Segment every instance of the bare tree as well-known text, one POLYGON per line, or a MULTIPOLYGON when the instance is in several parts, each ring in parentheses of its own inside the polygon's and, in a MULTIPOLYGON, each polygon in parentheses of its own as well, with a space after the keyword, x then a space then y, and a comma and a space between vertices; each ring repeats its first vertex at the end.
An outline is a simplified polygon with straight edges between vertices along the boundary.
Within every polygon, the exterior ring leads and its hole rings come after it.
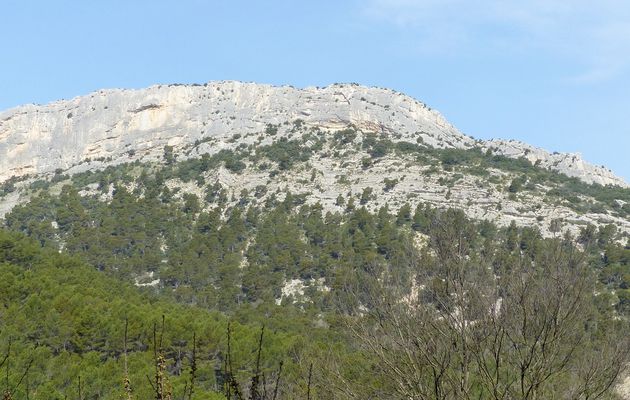
POLYGON ((363 350, 377 360, 378 371, 389 392, 382 397, 413 399, 537 399, 558 398, 591 400, 609 395, 629 360, 628 340, 613 327, 623 322, 606 321, 593 307, 595 280, 582 254, 570 243, 556 239, 541 242, 538 251, 526 255, 516 249, 512 257, 498 257, 494 248, 472 250, 478 241, 475 227, 459 212, 450 210, 436 216, 431 226, 429 247, 421 254, 410 243, 406 256, 397 258, 406 265, 375 268, 349 287, 361 299, 348 326, 363 350), (412 281, 407 280, 403 270, 411 271, 412 281))

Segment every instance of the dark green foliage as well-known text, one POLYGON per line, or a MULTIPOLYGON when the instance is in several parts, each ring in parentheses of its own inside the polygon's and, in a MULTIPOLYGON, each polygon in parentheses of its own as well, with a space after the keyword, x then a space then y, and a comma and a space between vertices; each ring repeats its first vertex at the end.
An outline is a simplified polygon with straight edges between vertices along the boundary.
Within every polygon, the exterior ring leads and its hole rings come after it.
MULTIPOLYGON (((149 293, 141 293, 135 288, 104 275, 74 258, 41 248, 36 243, 21 236, 0 230, 0 303, 4 305, 0 318, 0 352, 4 353, 10 339, 12 343, 10 382, 17 382, 25 367, 32 360, 29 376, 30 399, 55 399, 74 396, 79 375, 85 398, 116 398, 123 393, 122 381, 123 373, 122 355, 125 320, 129 320, 128 359, 130 380, 134 398, 149 400, 152 390, 144 377, 152 373, 153 343, 151 327, 163 317, 166 323, 162 341, 169 380, 177 397, 183 393, 191 365, 188 358, 192 351, 193 332, 197 332, 195 398, 220 399, 220 385, 215 379, 215 372, 222 369, 222 358, 226 351, 225 331, 227 319, 218 313, 176 304, 149 293)), ((274 328, 265 335, 265 344, 259 370, 269 373, 277 368, 277 359, 285 359, 285 368, 293 375, 298 369, 288 353, 303 347, 298 335, 286 333, 286 329, 271 319, 267 322, 274 328)), ((248 375, 250 359, 249 353, 257 348, 257 327, 234 322, 232 326, 232 361, 237 380, 243 380, 248 375)), ((22 385, 14 394, 15 398, 25 398, 26 385, 22 385)))
POLYGON ((397 214, 396 220, 396 224, 400 226, 409 224, 410 223, 412 219, 411 212, 411 208, 410 204, 406 203, 402 205, 397 214))
POLYGON ((206 172, 217 168, 222 165, 227 169, 235 173, 239 173, 246 168, 246 164, 242 161, 245 156, 244 154, 235 152, 231 150, 224 149, 211 156, 208 154, 203 154, 201 158, 191 159, 178 163, 174 175, 186 183, 196 178, 206 172))
POLYGON ((265 134, 269 136, 274 136, 277 134, 278 130, 278 126, 273 125, 271 124, 267 124, 265 131, 265 134))
MULTIPOLYGON (((564 200, 577 211, 588 211, 580 196, 591 197, 598 203, 598 207, 604 206, 608 210, 612 210, 623 217, 630 216, 630 189, 617 186, 604 186, 597 184, 588 184, 578 179, 534 165, 524 157, 515 159, 500 155, 493 155, 491 151, 483 152, 479 148, 467 149, 442 149, 427 147, 417 144, 403 141, 394 143, 387 140, 380 140, 374 135, 365 135, 363 146, 371 155, 376 147, 380 156, 392 150, 402 155, 414 155, 417 161, 426 164, 431 164, 438 160, 446 170, 456 169, 479 176, 489 176, 489 169, 496 169, 515 174, 519 176, 510 186, 510 192, 516 193, 521 190, 535 190, 537 184, 552 186, 548 194, 549 197, 564 200), (619 200, 625 205, 620 206, 619 200)), ((603 210, 598 208, 598 213, 603 210)))
POLYGON ((357 136, 357 131, 351 128, 337 131, 333 134, 333 139, 337 147, 344 147, 353 142, 357 136))
POLYGON ((246 165, 245 163, 233 157, 229 157, 231 158, 227 158, 224 162, 225 164, 225 168, 231 171, 236 173, 240 173, 243 169, 245 169, 246 165))
MULTIPOLYGON (((360 346, 375 359, 373 367, 367 366, 362 373, 371 370, 372 384, 348 382, 360 398, 464 399, 509 398, 529 399, 544 398, 565 398, 586 399, 605 394, 614 398, 611 389, 627 367, 630 352, 626 321, 610 318, 610 305, 604 306, 593 296, 595 285, 583 255, 568 241, 544 240, 534 232, 520 231, 520 243, 531 252, 524 257, 517 252, 501 250, 495 241, 482 240, 479 229, 458 210, 446 210, 432 218, 429 234, 431 254, 410 253, 407 257, 392 263, 387 270, 373 269, 367 278, 356 275, 350 290, 356 296, 364 296, 354 313, 361 316, 351 320, 352 333, 360 346), (402 264, 407 267, 402 271, 393 268, 402 264)), ((624 310, 628 299, 624 290, 617 308, 624 310)))
POLYGON ((362 146, 373 159, 379 158, 385 156, 390 150, 392 146, 392 142, 388 140, 378 140, 375 134, 365 133, 364 136, 362 146))
POLYGON ((385 178, 383 182, 384 182, 384 186, 383 191, 388 192, 392 190, 398 183, 398 179, 395 179, 385 178))
POLYGON ((16 189, 15 184, 17 180, 18 179, 12 178, 5 181, 1 184, 0 185, 0 197, 6 196, 6 195, 15 191, 16 189))
POLYGON ((300 119, 295 119, 293 122, 293 126, 295 130, 299 130, 303 127, 304 123, 304 120, 300 119))
POLYGON ((199 199, 196 195, 189 193, 185 193, 183 196, 184 204, 182 209, 184 213, 189 214, 195 214, 199 212, 200 210, 200 206, 199 199))
POLYGON ((508 192, 512 193, 516 193, 522 190, 524 184, 526 180, 523 176, 518 178, 514 178, 510 184, 508 188, 508 192))
POLYGON ((308 161, 312 154, 312 150, 310 147, 303 145, 299 140, 289 140, 283 137, 273 143, 273 144, 257 148, 255 159, 258 159, 263 157, 277 163, 279 170, 289 170, 295 163, 308 161))
POLYGON ((361 195, 360 201, 360 205, 364 205, 368 203, 372 196, 373 191, 372 187, 365 187, 361 195))
POLYGON ((365 157, 361 159, 361 165, 364 170, 367 169, 373 165, 373 162, 372 158, 368 157, 365 157))
POLYGON ((630 310, 627 304, 628 296, 630 288, 630 246, 623 247, 616 243, 604 244, 603 257, 600 258, 601 247, 595 246, 589 247, 594 260, 599 261, 599 280, 610 289, 614 290, 619 300, 617 307, 619 312, 626 315, 630 315, 630 310))
POLYGON ((427 233, 431 222, 435 215, 435 211, 427 204, 419 203, 416 207, 413 217, 412 222, 412 229, 419 232, 427 233))
POLYGON ((206 189, 206 196, 205 198, 206 202, 211 203, 225 204, 227 200, 227 191, 219 182, 215 182, 213 185, 209 185, 206 189))
POLYGON ((616 307, 618 312, 626 315, 630 315, 630 289, 622 289, 617 291, 618 302, 616 307))
POLYGON ((167 145, 165 145, 164 148, 163 154, 163 158, 165 162, 167 165, 171 165, 175 163, 175 157, 173 149, 173 146, 167 145))

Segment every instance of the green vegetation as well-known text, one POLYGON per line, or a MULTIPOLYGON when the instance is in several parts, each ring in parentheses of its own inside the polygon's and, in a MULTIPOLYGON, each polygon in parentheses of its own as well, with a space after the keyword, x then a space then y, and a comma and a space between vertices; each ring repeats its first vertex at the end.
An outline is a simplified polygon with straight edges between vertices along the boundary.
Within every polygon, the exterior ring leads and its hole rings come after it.
POLYGON ((336 147, 343 147, 353 143, 357 136, 357 133, 355 129, 349 128, 347 129, 341 130, 334 133, 333 138, 336 147))
MULTIPOLYGON (((268 399, 279 379, 278 399, 304 398, 308 391, 313 399, 364 398, 464 399, 469 398, 596 398, 599 392, 611 399, 610 387, 628 359, 628 343, 622 334, 630 317, 630 243, 621 246, 617 227, 585 225, 577 238, 546 239, 534 228, 505 227, 468 220, 460 210, 439 210, 409 198, 393 212, 386 206, 370 211, 377 187, 338 196, 332 212, 308 201, 308 195, 270 189, 262 182, 254 188, 233 194, 218 181, 207 181, 218 167, 238 175, 248 168, 268 171, 271 175, 301 167, 314 181, 317 173, 306 163, 323 154, 363 149, 362 166, 367 169, 390 154, 453 172, 439 182, 449 189, 467 173, 490 179, 491 170, 510 172, 509 179, 494 182, 513 196, 544 186, 552 189, 547 198, 567 203, 576 209, 628 215, 630 190, 588 184, 536 167, 524 159, 514 160, 476 150, 432 149, 416 143, 394 142, 348 129, 335 133, 330 140, 311 131, 298 140, 282 137, 267 146, 237 148, 182 161, 165 147, 165 165, 132 163, 67 177, 60 172, 50 181, 37 181, 30 186, 31 200, 6 214, 0 234, 0 355, 10 353, 0 372, 8 372, 12 398, 50 399, 73 398, 120 398, 126 395, 124 381, 127 376, 135 399, 161 398, 146 380, 158 371, 172 398, 195 399, 249 398, 268 399), (187 193, 177 185, 193 181, 198 187, 187 193), (558 310, 570 310, 570 317, 558 314, 558 310), (519 326, 524 319, 533 325, 519 326)), ((383 176, 382 189, 391 192, 400 181, 383 176)), ((553 232, 561 232, 562 221, 552 221, 553 232)), ((278 127, 270 125, 268 135, 278 135, 278 127)), ((351 184, 346 175, 338 176, 339 183, 351 184)), ((303 129, 303 122, 295 121, 292 129, 303 129)))
POLYGON ((6 195, 15 191, 16 189, 15 184, 15 180, 10 180, 3 182, 0 186, 0 197, 4 197, 6 195))
POLYGON ((195 180, 204 173, 222 166, 235 173, 239 173, 245 169, 246 165, 243 161, 245 155, 229 150, 223 149, 211 156, 207 154, 202 155, 199 159, 191 159, 178 163, 177 168, 173 171, 174 176, 185 182, 195 180))
MULTIPOLYGON (((461 211, 449 210, 434 216, 428 233, 432 254, 415 254, 412 249, 407 258, 395 263, 400 269, 372 270, 369 278, 356 279, 349 290, 363 302, 350 313, 357 316, 351 330, 360 346, 377 360, 377 368, 371 371, 379 385, 351 387, 365 398, 376 396, 417 399, 508 399, 565 398, 579 399, 600 398, 606 394, 630 355, 630 341, 625 331, 627 324, 606 317, 606 306, 598 310, 593 295, 592 271, 586 264, 584 254, 575 250, 571 243, 563 240, 540 240, 532 230, 520 233, 520 255, 506 253, 500 249, 513 246, 508 229, 506 242, 499 244, 487 240, 479 246, 478 228, 470 224, 461 211)), ((409 211, 407 207, 399 219, 403 222, 408 219, 409 211)))
POLYGON ((303 141, 293 140, 289 140, 285 138, 281 138, 272 144, 260 147, 256 151, 254 159, 266 158, 273 162, 277 162, 279 170, 289 170, 296 162, 304 162, 308 161, 312 154, 312 149, 301 142, 303 141))
POLYGON ((373 192, 373 188, 371 187, 367 187, 363 189, 360 199, 360 205, 364 205, 368 203, 372 197, 373 192))
MULTIPOLYGON (((537 190, 537 185, 547 186, 551 189, 546 193, 549 198, 564 202, 568 206, 579 212, 592 211, 592 204, 582 198, 591 198, 601 206, 597 210, 603 212, 607 211, 624 218, 630 217, 630 189, 613 186, 604 186, 597 184, 588 184, 576 178, 572 178, 554 171, 548 170, 532 164, 529 160, 522 158, 515 159, 482 151, 478 148, 468 149, 439 149, 405 141, 395 142, 384 139, 379 139, 376 135, 365 135, 363 147, 373 159, 382 157, 387 154, 392 153, 414 157, 419 164, 431 165, 438 160, 445 171, 458 171, 487 178, 490 178, 490 171, 494 169, 510 173, 517 176, 507 189, 513 193, 523 190, 537 190)), ((364 161, 364 168, 369 167, 372 162, 369 158, 364 161)))
MULTIPOLYGON (((3 306, 0 315, 0 354, 10 354, 3 366, 3 378, 6 373, 13 398, 25 398, 28 389, 30 399, 78 398, 78 390, 82 391, 84 398, 118 398, 122 395, 125 358, 128 363, 128 376, 134 399, 150 399, 153 391, 146 378, 154 372, 154 340, 152 327, 164 318, 165 326, 159 333, 166 364, 167 379, 176 398, 182 398, 192 369, 193 333, 195 337, 195 399, 221 399, 225 376, 223 363, 228 352, 226 335, 228 318, 218 313, 174 303, 149 291, 142 291, 104 275, 73 257, 42 248, 32 240, 0 230, 0 301, 3 306), (125 320, 129 321, 126 358, 124 357, 125 320)), ((278 360, 283 360, 285 377, 299 376, 304 372, 296 363, 295 354, 301 354, 306 345, 305 338, 291 323, 300 324, 301 316, 292 316, 289 310, 278 309, 279 314, 263 320, 267 324, 260 369, 272 377, 277 369, 278 360)), ((244 325, 235 320, 231 325, 231 369, 240 382, 245 382, 253 372, 251 355, 257 348, 259 329, 256 325, 244 325)), ((285 382, 281 389, 283 396, 292 397, 291 390, 302 390, 285 382)), ((256 319, 244 310, 233 319, 256 319)))
POLYGON ((396 179, 385 178, 383 182, 384 184, 384 186, 383 191, 388 192, 392 190, 398 183, 398 180, 396 179))

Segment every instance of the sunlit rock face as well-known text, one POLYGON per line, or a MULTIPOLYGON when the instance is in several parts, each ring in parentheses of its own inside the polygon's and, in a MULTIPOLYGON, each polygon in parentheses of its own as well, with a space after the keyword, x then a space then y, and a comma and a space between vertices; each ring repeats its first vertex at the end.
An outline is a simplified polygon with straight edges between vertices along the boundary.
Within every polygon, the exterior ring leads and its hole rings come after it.
POLYGON ((595 183, 603 185, 615 185, 628 187, 628 184, 621 178, 617 176, 611 171, 602 166, 596 166, 585 161, 579 153, 550 153, 544 150, 519 141, 511 140, 491 140, 484 143, 484 147, 493 151, 494 153, 503 155, 513 158, 523 157, 529 160, 532 164, 558 171, 572 177, 578 178, 588 183, 595 183))
POLYGON ((604 168, 588 164, 575 154, 553 154, 518 142, 499 141, 481 142, 462 134, 438 113, 417 100, 392 90, 366 87, 353 84, 337 84, 322 88, 309 87, 304 89, 228 81, 196 85, 161 85, 139 90, 102 90, 88 95, 44 105, 27 105, 0 112, 0 182, 14 176, 49 174, 59 169, 74 172, 130 161, 160 159, 167 144, 178 154, 194 143, 207 142, 213 145, 196 146, 190 155, 206 152, 213 153, 223 148, 234 135, 253 136, 263 134, 268 125, 280 125, 301 119, 306 126, 319 127, 323 132, 341 129, 351 125, 363 130, 386 135, 393 140, 420 141, 431 146, 443 148, 466 148, 477 146, 511 157, 525 157, 542 166, 551 168, 591 183, 627 185, 623 180, 604 168))
POLYGON ((196 141, 212 137, 221 140, 239 134, 262 133, 268 124, 279 124, 300 119, 307 125, 320 127, 325 130, 341 129, 351 124, 363 130, 403 134, 406 138, 422 136, 428 144, 439 147, 468 146, 474 143, 472 139, 461 134, 439 114, 418 101, 390 90, 350 85, 335 85, 324 88, 309 88, 303 89, 237 82, 214 82, 209 84, 188 86, 181 85, 155 86, 140 90, 104 90, 66 101, 60 101, 41 106, 27 105, 0 113, 0 182, 12 176, 47 173, 105 159, 112 163, 160 157, 165 145, 173 146, 175 151, 196 141))

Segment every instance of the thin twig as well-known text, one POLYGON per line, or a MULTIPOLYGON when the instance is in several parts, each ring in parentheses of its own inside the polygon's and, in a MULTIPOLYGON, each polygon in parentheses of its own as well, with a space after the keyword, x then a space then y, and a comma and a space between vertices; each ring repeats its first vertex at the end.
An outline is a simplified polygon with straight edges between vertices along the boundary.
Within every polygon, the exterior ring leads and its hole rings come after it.
POLYGON ((307 400, 309 400, 311 399, 310 394, 311 396, 311 385, 312 373, 313 363, 311 363, 309 369, 308 381, 307 392, 307 400))
POLYGON ((196 359, 196 333, 197 332, 193 331, 193 347, 191 364, 190 379, 190 386, 188 392, 189 399, 192 399, 192 396, 194 392, 194 387, 196 375, 197 368, 196 359))
POLYGON ((283 365, 283 361, 280 361, 275 386, 272 400, 276 400, 278 393, 282 370, 283 365))

